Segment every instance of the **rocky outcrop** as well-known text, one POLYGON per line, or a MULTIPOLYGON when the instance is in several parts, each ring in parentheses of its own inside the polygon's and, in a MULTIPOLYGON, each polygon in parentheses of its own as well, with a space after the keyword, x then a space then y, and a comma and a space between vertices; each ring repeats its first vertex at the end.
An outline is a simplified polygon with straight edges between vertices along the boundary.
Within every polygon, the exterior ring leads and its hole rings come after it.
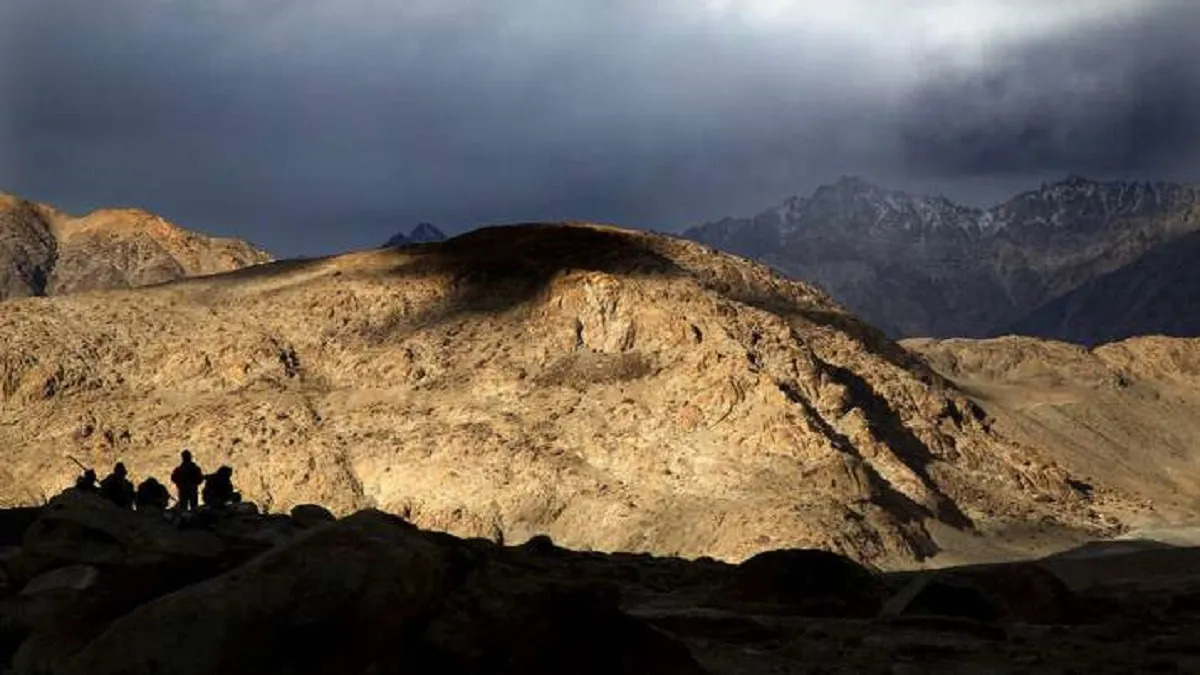
POLYGON ((13 502, 35 501, 74 480, 68 453, 102 469, 121 458, 140 479, 168 475, 182 447, 190 448, 207 471, 228 463, 244 496, 276 514, 302 503, 324 503, 341 516, 367 506, 399 514, 424 527, 516 544, 543 533, 565 547, 740 559, 775 548, 820 548, 888 567, 926 559, 942 550, 937 527, 958 533, 1050 522, 1072 533, 1105 530, 1089 513, 1121 506, 1121 497, 1102 484, 1086 499, 1070 487, 1071 473, 1050 458, 995 433, 979 407, 918 359, 813 289, 756 265, 684 240, 600 226, 570 224, 488 228, 438 244, 281 263, 151 288, 0 304, 0 447, 8 448, 0 492, 13 502))
POLYGON ((42 205, 27 202, 0 192, 0 299, 46 295, 56 258, 57 245, 50 225, 57 215, 42 205))
MULTIPOLYGON (((925 197, 879 188, 851 176, 747 219, 726 219, 690 229, 683 235, 731 252, 759 259, 797 278, 815 284, 869 322, 893 336, 981 337, 1005 333, 1046 303, 1141 258, 1154 248, 1200 229, 1200 188, 1164 183, 1100 182, 1074 177, 1024 193, 988 210, 960 206, 940 197, 925 197)), ((1083 336, 1090 342, 1100 338, 1100 334, 1083 336)))
POLYGON ((0 300, 18 297, 41 296, 96 290, 144 286, 194 276, 219 273, 270 261, 269 255, 241 240, 211 237, 182 229, 152 214, 136 209, 99 210, 78 219, 49 207, 0 193, 0 300))

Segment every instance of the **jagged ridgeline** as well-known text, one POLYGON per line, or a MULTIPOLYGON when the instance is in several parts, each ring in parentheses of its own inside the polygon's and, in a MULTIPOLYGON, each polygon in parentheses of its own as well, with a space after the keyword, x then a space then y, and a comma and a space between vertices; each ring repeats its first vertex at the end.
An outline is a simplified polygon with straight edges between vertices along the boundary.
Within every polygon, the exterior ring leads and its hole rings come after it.
POLYGON ((636 551, 740 560, 763 550, 791 547, 824 548, 879 565, 909 565, 937 553, 957 535, 1010 533, 1030 524, 1087 537, 1111 531, 1115 523, 1107 514, 1125 502, 1101 484, 1081 492, 1068 469, 993 430, 989 415, 918 359, 817 291, 755 264, 682 239, 583 223, 484 228, 437 245, 381 249, 323 259, 287 261, 147 288, 0 303, 0 445, 7 453, 0 491, 11 503, 33 503, 71 483, 76 469, 62 458, 69 454, 100 468, 122 458, 135 475, 167 475, 183 446, 213 465, 233 465, 244 498, 274 512, 302 502, 324 503, 340 514, 372 505, 433 529, 515 543, 543 533, 569 548, 636 551))
MULTIPOLYGON (((1091 342, 1134 335, 1146 330, 1178 333, 1180 322, 1172 319, 1169 309, 1183 307, 1194 294, 1195 284, 1166 287, 1155 273, 1128 273, 1109 282, 1100 281, 1157 248, 1168 252, 1179 238, 1200 229, 1200 186, 1164 183, 1094 182, 1074 175, 1061 182, 1023 193, 990 209, 966 207, 948 200, 883 189, 849 176, 804 198, 797 197, 748 219, 728 218, 687 230, 685 236, 731 252, 759 259, 793 276, 819 286, 864 319, 895 337, 986 337, 1017 331, 1035 335, 1091 342), (1090 282, 1123 288, 1111 301, 1086 303, 1086 296, 1040 309, 1090 282), (1126 283, 1131 276, 1142 283, 1130 289, 1126 283), (1144 309, 1149 301, 1158 312, 1144 309)), ((1182 268, 1185 257, 1179 256, 1173 268, 1182 268)))

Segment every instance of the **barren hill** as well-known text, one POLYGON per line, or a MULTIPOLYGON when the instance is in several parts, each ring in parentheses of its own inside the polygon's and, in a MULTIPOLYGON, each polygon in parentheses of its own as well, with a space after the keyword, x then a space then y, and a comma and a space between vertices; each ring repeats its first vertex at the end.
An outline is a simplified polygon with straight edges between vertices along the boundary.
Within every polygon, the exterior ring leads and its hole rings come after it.
POLYGON ((935 369, 950 378, 993 416, 997 432, 1037 447, 1059 459, 1087 481, 1112 486, 1156 505, 1160 516, 1195 525, 1200 507, 1200 394, 1200 340, 1162 337, 1139 337, 1090 349, 1072 344, 1021 337, 1008 337, 989 340, 909 340, 903 344, 928 359, 935 369))
POLYGON ((218 273, 270 261, 269 255, 241 240, 211 237, 182 229, 150 213, 136 209, 111 209, 95 211, 77 219, 50 207, 0 193, 0 300, 16 297, 42 296, 98 289, 143 286, 193 276, 218 273))
POLYGON ((0 492, 15 502, 35 501, 66 486, 76 471, 67 454, 104 469, 121 458, 140 476, 166 474, 183 446, 192 449, 206 470, 228 462, 247 497, 272 510, 314 500, 343 512, 374 505, 428 527, 515 543, 544 532, 566 546, 740 559, 761 550, 797 546, 826 548, 882 565, 909 564, 937 553, 943 536, 969 540, 1030 529, 1082 537, 1110 532, 1132 505, 1102 483, 1083 491, 1070 473, 1031 446, 996 433, 988 416, 949 382, 820 293, 753 263, 680 239, 591 225, 533 225, 478 230, 443 243, 278 263, 155 287, 12 301, 0 307, 0 448, 7 448, 0 492))

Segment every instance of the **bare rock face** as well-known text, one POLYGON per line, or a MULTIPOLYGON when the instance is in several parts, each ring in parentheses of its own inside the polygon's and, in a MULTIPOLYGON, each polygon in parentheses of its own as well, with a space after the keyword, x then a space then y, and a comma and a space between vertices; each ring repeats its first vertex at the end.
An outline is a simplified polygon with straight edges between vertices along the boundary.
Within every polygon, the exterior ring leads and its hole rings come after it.
POLYGON ((49 209, 0 192, 0 300, 13 297, 37 296, 46 294, 56 257, 56 243, 50 224, 55 216, 49 209))
POLYGON ((63 458, 69 454, 103 470, 120 458, 135 478, 168 476, 182 447, 191 449, 206 472, 228 463, 245 498, 273 514, 303 503, 324 503, 339 515, 369 506, 398 514, 424 527, 518 544, 540 534, 567 548, 636 551, 740 560, 773 548, 817 548, 884 566, 921 561, 941 551, 940 532, 998 532, 1050 522, 1063 530, 1096 534, 1114 526, 1091 515, 1122 503, 1120 494, 1100 485, 1086 497, 1071 487, 1071 472, 1033 448, 996 433, 983 409, 917 358, 813 289, 753 264, 678 238, 579 224, 487 228, 438 244, 281 263, 143 289, 0 304, 0 448, 6 448, 0 493, 14 503, 33 502, 71 482, 76 468, 63 458))
POLYGON ((71 217, 52 208, 0 193, 0 299, 143 286, 194 276, 219 273, 270 261, 270 255, 240 240, 210 237, 181 229, 152 214, 136 209, 99 210, 80 218, 71 217))

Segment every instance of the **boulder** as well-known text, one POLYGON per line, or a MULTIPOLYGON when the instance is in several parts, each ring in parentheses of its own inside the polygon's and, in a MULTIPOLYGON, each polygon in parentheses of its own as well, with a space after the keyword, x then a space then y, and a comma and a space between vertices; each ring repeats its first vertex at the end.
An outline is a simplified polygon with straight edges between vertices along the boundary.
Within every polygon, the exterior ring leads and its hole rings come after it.
POLYGON ((427 632, 428 650, 420 672, 491 673, 498 675, 556 675, 560 673, 591 675, 618 673, 634 675, 699 675, 704 672, 683 643, 618 609, 619 596, 612 587, 544 582, 526 568, 498 572, 489 564, 490 574, 476 574, 447 601, 444 611, 432 622, 427 632))
POLYGON ((529 553, 542 556, 552 556, 557 554, 559 550, 550 536, 543 534, 539 534, 533 536, 520 545, 520 549, 529 553))
POLYGON ((1034 624, 1052 624, 1071 623, 1075 618, 1075 596, 1061 579, 1036 563, 1011 563, 1003 565, 974 567, 926 573, 915 578, 888 603, 889 614, 901 616, 923 615, 959 617, 989 622, 1016 622, 1034 624))
POLYGON ((21 590, 20 595, 27 597, 61 590, 72 591, 82 591, 95 585, 99 575, 98 570, 94 567, 86 565, 75 565, 57 569, 43 574, 32 580, 21 590))
POLYGON ((291 518, 298 527, 305 528, 311 528, 320 525, 336 521, 336 518, 329 510, 322 506, 314 504, 301 504, 292 508, 290 512, 291 518))
POLYGON ((752 557, 736 567, 725 582, 710 597, 707 605, 722 608, 753 608, 756 612, 817 616, 871 616, 878 612, 884 596, 883 584, 871 571, 846 557, 828 551, 801 549, 785 549, 765 552, 752 557))
POLYGON ((395 665, 406 657, 400 643, 431 613, 443 592, 443 552, 398 518, 375 511, 364 511, 326 528, 314 529, 228 573, 150 602, 116 621, 72 660, 65 672, 94 675, 163 672, 180 675, 243 674, 270 672, 307 673, 405 673, 395 665))
POLYGON ((99 497, 84 493, 66 492, 52 500, 41 515, 24 533, 23 551, 35 561, 35 573, 68 565, 133 565, 152 564, 175 558, 216 558, 223 553, 224 547, 221 540, 211 533, 197 530, 189 531, 178 529, 160 517, 122 509, 99 497))
POLYGON ((43 507, 12 507, 0 509, 0 547, 18 545, 22 542, 26 530, 42 515, 43 507))

